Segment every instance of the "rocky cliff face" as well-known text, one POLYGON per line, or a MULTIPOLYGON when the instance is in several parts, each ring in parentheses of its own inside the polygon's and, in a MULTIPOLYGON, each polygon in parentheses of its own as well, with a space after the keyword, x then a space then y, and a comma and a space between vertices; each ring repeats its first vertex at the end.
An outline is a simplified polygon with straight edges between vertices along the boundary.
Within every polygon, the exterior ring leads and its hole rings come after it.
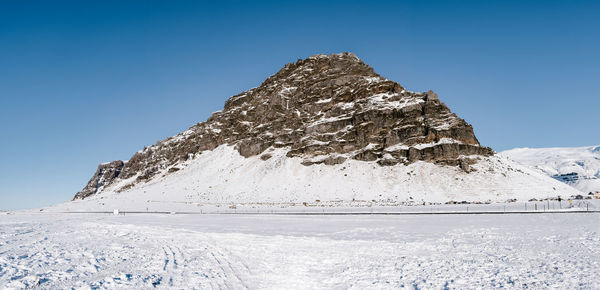
POLYGON ((401 166, 421 160, 447 166, 459 166, 468 173, 471 160, 465 156, 479 155, 488 156, 494 154, 490 148, 480 146, 471 126, 451 112, 434 92, 419 93, 408 91, 399 84, 381 77, 371 68, 350 52, 331 55, 318 55, 286 65, 278 72, 263 82, 260 86, 232 97, 226 102, 223 110, 215 113, 206 121, 195 125, 176 136, 168 138, 138 152, 128 162, 116 161, 101 165, 86 187, 76 195, 75 199, 87 197, 120 180, 131 180, 121 188, 130 188, 159 174, 168 174, 179 169, 178 164, 192 158, 198 153, 213 149, 222 144, 233 145, 243 157, 260 155, 263 160, 270 159, 269 148, 286 148, 288 157, 301 157, 305 166, 322 163, 328 165, 340 164, 349 159, 377 162, 381 166, 401 166))
POLYGON ((83 199, 95 193, 100 191, 107 185, 111 184, 120 174, 125 164, 123 161, 118 160, 113 162, 105 163, 99 165, 97 170, 86 186, 79 192, 75 195, 74 199, 83 199))

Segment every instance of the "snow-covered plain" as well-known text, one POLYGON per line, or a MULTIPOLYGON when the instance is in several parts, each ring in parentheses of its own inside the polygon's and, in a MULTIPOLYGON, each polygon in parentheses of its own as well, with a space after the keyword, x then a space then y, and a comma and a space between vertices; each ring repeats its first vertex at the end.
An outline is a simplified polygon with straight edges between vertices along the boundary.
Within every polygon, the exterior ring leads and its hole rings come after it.
POLYGON ((562 213, 494 215, 325 216, 231 215, 193 215, 131 214, 118 216, 103 214, 20 213, 0 215, 0 289, 35 287, 47 289, 86 288, 157 288, 241 289, 331 289, 408 288, 451 289, 504 287, 509 288, 600 289, 600 213, 562 213))

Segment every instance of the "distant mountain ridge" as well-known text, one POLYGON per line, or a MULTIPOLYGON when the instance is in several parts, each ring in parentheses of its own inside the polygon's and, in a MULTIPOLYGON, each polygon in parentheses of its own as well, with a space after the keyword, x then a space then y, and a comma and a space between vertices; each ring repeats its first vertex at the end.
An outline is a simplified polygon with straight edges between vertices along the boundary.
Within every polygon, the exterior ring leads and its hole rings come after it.
POLYGON ((596 146, 592 146, 567 148, 518 148, 501 152, 500 154, 520 163, 537 168, 553 178, 570 185, 585 193, 592 192, 600 192, 600 145, 596 146))
POLYGON ((499 200, 517 196, 550 196, 569 188, 540 174, 532 173, 494 155, 493 150, 480 145, 470 125, 451 111, 432 91, 422 93, 409 91, 399 84, 380 76, 353 53, 317 55, 288 64, 257 87, 231 97, 225 104, 223 110, 215 113, 207 121, 196 124, 184 132, 139 151, 127 161, 116 161, 101 164, 88 183, 73 199, 78 200, 98 195, 131 196, 160 187, 177 178, 179 184, 167 190, 160 189, 161 197, 185 195, 185 200, 199 202, 219 200, 225 202, 301 201, 307 198, 353 200, 358 196, 370 200, 422 200, 499 200), (327 181, 339 180, 335 187, 330 188, 327 181), (266 179, 266 175, 278 179, 275 183, 266 179), (325 182, 319 189, 311 186, 325 182), (338 179, 338 175, 355 177, 338 179), (196 167, 202 163, 204 169, 196 167))

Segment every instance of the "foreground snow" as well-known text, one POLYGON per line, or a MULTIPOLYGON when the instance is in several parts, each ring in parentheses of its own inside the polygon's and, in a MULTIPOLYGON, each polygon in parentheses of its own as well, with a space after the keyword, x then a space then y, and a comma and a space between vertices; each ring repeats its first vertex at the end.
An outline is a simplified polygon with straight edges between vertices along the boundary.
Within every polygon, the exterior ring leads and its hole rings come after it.
POLYGON ((478 163, 471 166, 475 171, 467 173, 457 167, 441 166, 426 162, 419 162, 408 165, 380 166, 374 162, 350 160, 338 165, 301 165, 302 159, 286 157, 284 149, 274 149, 268 152, 273 156, 264 162, 258 156, 243 158, 233 147, 221 146, 212 151, 207 151, 181 165, 179 171, 167 174, 170 169, 164 168, 165 175, 154 179, 147 183, 139 183, 131 189, 119 192, 120 188, 129 184, 136 178, 121 181, 80 202, 66 204, 63 208, 91 210, 111 210, 115 208, 144 211, 151 203, 228 204, 261 203, 265 204, 312 203, 316 201, 364 201, 378 204, 410 202, 484 201, 503 202, 509 199, 524 201, 535 198, 578 195, 580 192, 539 172, 497 156, 479 158, 478 163))
POLYGON ((0 215, 0 288, 20 288, 36 286, 43 288, 151 288, 268 288, 272 289, 391 288, 478 288, 501 287, 518 288, 599 289, 600 279, 595 273, 600 272, 600 237, 598 213, 578 214, 573 213, 516 215, 341 216, 183 215, 132 215, 120 216, 89 214, 28 214, 0 215))
POLYGON ((500 154, 523 164, 534 167, 557 179, 562 181, 572 186, 585 193, 592 192, 600 192, 600 146, 590 146, 586 147, 564 148, 519 148, 501 152, 500 154))

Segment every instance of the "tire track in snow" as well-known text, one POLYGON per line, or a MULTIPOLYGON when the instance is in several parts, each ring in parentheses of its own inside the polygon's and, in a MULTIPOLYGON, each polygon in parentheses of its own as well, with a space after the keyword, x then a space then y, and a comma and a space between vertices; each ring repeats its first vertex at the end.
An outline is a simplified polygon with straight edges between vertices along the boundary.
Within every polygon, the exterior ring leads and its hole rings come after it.
MULTIPOLYGON (((214 245, 210 247, 211 251, 210 253, 212 257, 222 271, 225 276, 225 281, 229 284, 228 287, 230 289, 235 285, 239 285, 245 289, 249 289, 249 287, 230 261, 232 260, 232 256, 225 254, 223 249, 218 247, 214 245), (238 283, 231 283, 236 281, 238 283), (230 280, 234 279, 235 281, 230 280)), ((238 288, 237 286, 232 288, 238 288)))

